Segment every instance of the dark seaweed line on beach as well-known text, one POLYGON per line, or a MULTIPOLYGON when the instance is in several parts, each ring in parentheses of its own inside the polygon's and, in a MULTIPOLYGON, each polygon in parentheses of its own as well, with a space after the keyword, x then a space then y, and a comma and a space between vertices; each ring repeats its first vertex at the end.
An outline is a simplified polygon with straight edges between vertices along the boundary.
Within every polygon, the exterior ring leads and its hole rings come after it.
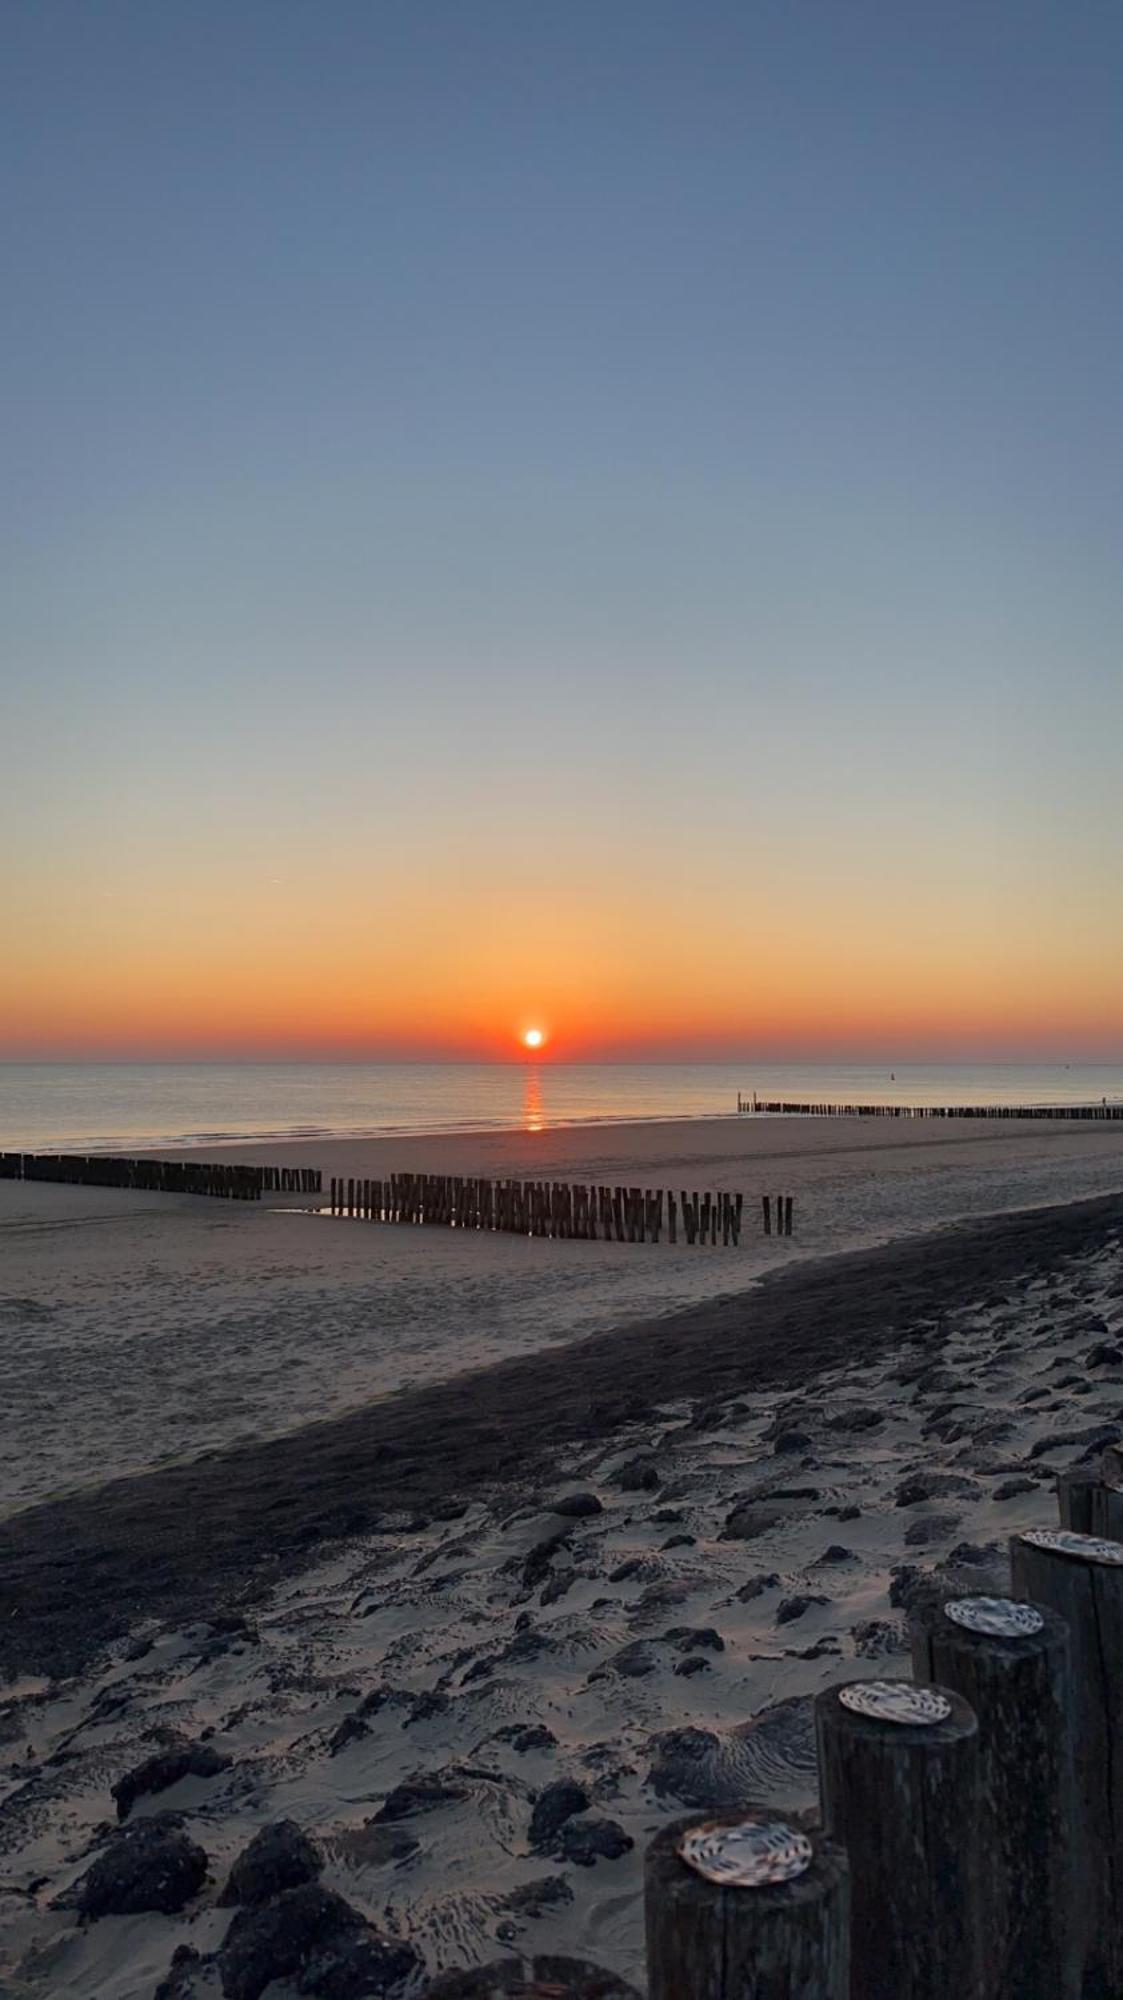
POLYGON ((119 1481, 20 1512, 0 1530, 0 1672, 71 1673, 144 1617, 191 1619, 261 1592, 323 1551, 323 1544, 377 1531, 381 1515, 405 1509, 415 1512, 549 1480, 558 1446, 604 1437, 672 1401, 727 1397, 746 1389, 794 1387, 859 1350, 868 1357, 927 1327, 937 1337, 940 1318, 1007 1281, 1046 1274, 1062 1259, 1120 1239, 1123 1193, 1088 1201, 988 1217, 874 1250, 847 1253, 771 1276, 736 1294, 409 1391, 285 1435, 119 1481))

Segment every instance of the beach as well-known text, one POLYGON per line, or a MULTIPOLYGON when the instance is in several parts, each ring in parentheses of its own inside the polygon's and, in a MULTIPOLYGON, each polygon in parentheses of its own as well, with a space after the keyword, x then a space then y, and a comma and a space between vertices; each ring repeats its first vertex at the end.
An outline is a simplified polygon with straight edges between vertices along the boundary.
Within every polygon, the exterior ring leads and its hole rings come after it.
MULTIPOLYGON (((325 1883, 437 1970, 525 1950, 574 1952, 642 1983, 641 1865, 644 1843, 671 1813, 755 1796, 794 1807, 814 1803, 809 1698, 840 1675, 904 1673, 907 1609, 925 1589, 1002 1587, 1007 1533, 1055 1520, 1055 1473, 1123 1431, 1123 1163, 1110 1135, 1026 1130, 931 1136, 718 1122, 464 1140, 463 1170, 628 1179, 640 1184, 794 1191, 798 1231, 790 1243, 747 1233, 738 1251, 502 1239, 340 1222, 259 1206, 18 1185, 2 1215, 25 1284, 64 1366, 81 1373, 81 1348, 64 1304, 68 1253, 85 1262, 87 1312, 121 1339, 114 1366, 155 1434, 117 1466, 111 1424, 69 1386, 68 1425, 101 1437, 101 1475, 77 1444, 63 1498, 14 1510, 0 1533, 1 1975, 15 1994, 150 2000, 180 1946, 183 1995, 218 1993, 229 1910, 218 1901, 232 1862, 262 1826, 290 1818, 317 1842, 325 1883), (161 1790, 126 1791, 128 1824, 174 1809, 206 1853, 207 1881, 181 1912, 74 1921, 67 1892, 114 1839, 112 1790, 160 1751, 172 1758, 161 1790), (216 1413, 201 1456, 172 1423, 161 1437, 140 1358, 170 1310, 180 1339, 149 1358, 168 1406, 230 1393, 224 1345, 243 1335, 258 1367, 270 1336, 278 1381, 230 1434, 216 1413), (378 1340, 379 1314, 429 1282, 400 1338, 378 1340), (557 1782, 571 1784, 569 1816, 549 1825, 557 1782), (193 1359, 180 1349, 209 1325, 215 1338, 193 1359)), ((313 1162, 346 1175, 449 1161, 449 1140, 353 1146, 313 1162)))
POLYGON ((413 1386, 742 1290, 766 1271, 939 1228, 962 1217, 1095 1196, 1123 1184, 1123 1128, 973 1123, 969 1127, 725 1118, 419 1137, 212 1148, 216 1159, 315 1165, 329 1175, 376 1177, 400 1169, 744 1192, 747 1212, 738 1249, 525 1239, 370 1226, 309 1215, 294 1196, 251 1204, 0 1181, 0 1361, 8 1393, 0 1410, 0 1511, 123 1474, 271 1436, 413 1386), (764 1237, 758 1207, 762 1193, 794 1195, 794 1236, 764 1237))

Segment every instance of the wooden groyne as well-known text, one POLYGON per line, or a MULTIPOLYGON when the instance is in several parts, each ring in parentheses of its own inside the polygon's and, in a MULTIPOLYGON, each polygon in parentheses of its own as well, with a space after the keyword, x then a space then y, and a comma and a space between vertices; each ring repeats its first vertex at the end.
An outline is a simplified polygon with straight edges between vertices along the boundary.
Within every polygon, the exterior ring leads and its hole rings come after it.
MULTIPOLYGON (((736 1246, 740 1239, 744 1201, 743 1194, 675 1192, 645 1188, 401 1173, 383 1179, 331 1178, 329 1204, 331 1215, 381 1224, 428 1225, 552 1238, 647 1243, 684 1241, 687 1245, 736 1246)), ((778 1235, 793 1235, 793 1197, 763 1197, 763 1233, 778 1235)))
POLYGON ((765 1115, 907 1119, 1044 1120, 1072 1122, 1123 1122, 1123 1103, 1104 1103, 1088 1106, 1062 1105, 1027 1106, 1023 1105, 959 1105, 945 1106, 811 1102, 759 1099, 755 1093, 749 1096, 738 1093, 737 1112, 742 1116, 765 1115))
POLYGON ((648 1847, 646 1871, 647 1971, 650 2000, 703 1993, 715 2000, 766 1992, 794 2000, 1081 2000, 1103 2000, 1123 1992, 1123 1774, 1112 1747, 1123 1730, 1123 1543, 1098 1526, 1123 1527, 1123 1451, 1109 1446, 1099 1468, 1079 1467, 1080 1492, 1097 1533, 1072 1530, 1073 1473, 1058 1480, 1062 1529, 1030 1529, 1010 1537, 1011 1596, 1002 1598, 945 1592, 921 1599, 910 1620, 913 1678, 862 1679, 829 1686, 814 1699, 820 1810, 814 1818, 747 1798, 734 1809, 689 1816, 662 1829, 648 1847))
POLYGON ((320 1169, 206 1163, 198 1161, 169 1161, 108 1155, 46 1155, 0 1152, 0 1179, 51 1182, 107 1188, 198 1195, 239 1200, 259 1200, 264 1193, 322 1193, 322 1174, 320 1169))

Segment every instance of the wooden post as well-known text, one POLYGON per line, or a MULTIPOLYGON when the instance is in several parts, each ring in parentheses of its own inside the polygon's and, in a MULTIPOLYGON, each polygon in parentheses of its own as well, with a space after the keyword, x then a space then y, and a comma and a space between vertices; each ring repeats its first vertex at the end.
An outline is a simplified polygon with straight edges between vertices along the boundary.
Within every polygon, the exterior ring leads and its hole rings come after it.
POLYGON ((762 1199, 763 1219, 763 1228, 765 1236, 770 1236, 772 1232, 771 1221, 771 1207, 769 1195, 763 1195, 762 1199))
POLYGON ((1075 1910, 1072 1846, 1074 1796, 1070 1717, 1071 1685, 1069 1635, 1064 1621, 1046 1607, 1000 1599, 970 1598, 926 1606, 913 1619, 911 1638, 915 1678, 954 1689, 973 1709, 979 1721, 980 1813, 980 1897, 987 2000, 1080 2000, 1082 1948, 1075 1910))
POLYGON ((1118 1748, 1123 1730, 1123 1545, 1064 1530, 1029 1530, 1010 1538, 1013 1588, 1017 1597, 1048 1607, 1067 1622, 1070 1636, 1072 1697, 1070 1706, 1075 1764, 1076 1805, 1072 1833, 1078 1887, 1083 1888, 1085 1934, 1084 1995, 1117 1995, 1123 1985, 1123 1761, 1118 1748))
POLYGON ((1123 1541, 1123 1456, 1117 1447, 1108 1445, 1103 1452, 1100 1477, 1091 1484, 1088 1490, 1090 1521, 1087 1531, 1093 1535, 1116 1541, 1123 1541))
POLYGON ((669 1190, 667 1194, 668 1214, 668 1239, 671 1244, 677 1244, 677 1208, 674 1194, 669 1190))
POLYGON ((793 1196, 784 1196, 784 1233, 786 1237, 791 1237, 793 1230, 793 1196))
POLYGON ((644 1218, 642 1190, 631 1186, 626 1192, 626 1211, 628 1222, 628 1241, 644 1242, 644 1218))
POLYGON ((645 1866, 645 1909, 649 2000, 780 2000, 849 2000, 849 1871, 845 1851, 826 1835, 770 1808, 750 1805, 703 1820, 694 1814, 665 1825, 648 1845, 645 1866), (680 1841, 694 1833, 691 1845, 701 1861, 765 1880, 720 1881, 699 1872, 679 1852, 680 1841))
POLYGON ((1123 1448, 1117 1445, 1107 1445, 1102 1453, 1099 1471, 1104 1483, 1115 1486, 1123 1485, 1123 1448))
POLYGON ((868 1681, 824 1690, 815 1701, 823 1823, 847 1850, 851 1867, 851 2000, 982 2000, 978 1886, 978 1723, 968 1704, 952 1691, 905 1682, 868 1681))

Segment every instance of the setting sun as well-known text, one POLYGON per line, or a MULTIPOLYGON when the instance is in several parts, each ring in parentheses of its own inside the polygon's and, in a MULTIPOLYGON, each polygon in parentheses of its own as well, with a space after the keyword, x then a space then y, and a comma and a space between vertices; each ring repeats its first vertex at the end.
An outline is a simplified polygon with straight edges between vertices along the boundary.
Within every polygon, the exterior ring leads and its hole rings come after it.
POLYGON ((525 1031, 522 1038, 525 1046, 530 1049, 537 1049, 543 1046, 545 1039, 544 1031, 538 1028, 531 1028, 525 1031))

